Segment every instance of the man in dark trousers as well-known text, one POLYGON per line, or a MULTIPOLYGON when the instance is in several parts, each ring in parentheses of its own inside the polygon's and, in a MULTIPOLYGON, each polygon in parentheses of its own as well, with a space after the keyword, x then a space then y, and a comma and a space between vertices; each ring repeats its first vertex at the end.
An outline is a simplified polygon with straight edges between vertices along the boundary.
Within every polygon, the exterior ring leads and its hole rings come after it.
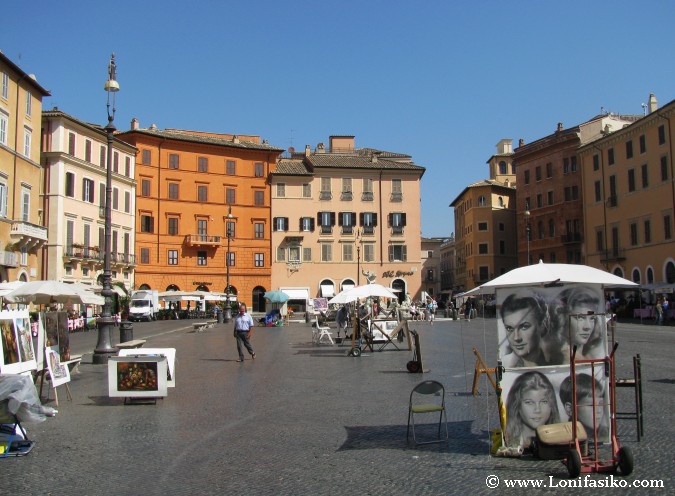
POLYGON ((239 356, 238 362, 243 362, 244 360, 242 345, 245 346, 252 358, 255 359, 256 355, 250 343, 250 338, 254 324, 252 317, 247 312, 246 305, 242 303, 239 307, 239 313, 234 320, 234 336, 237 342, 237 349, 239 356))

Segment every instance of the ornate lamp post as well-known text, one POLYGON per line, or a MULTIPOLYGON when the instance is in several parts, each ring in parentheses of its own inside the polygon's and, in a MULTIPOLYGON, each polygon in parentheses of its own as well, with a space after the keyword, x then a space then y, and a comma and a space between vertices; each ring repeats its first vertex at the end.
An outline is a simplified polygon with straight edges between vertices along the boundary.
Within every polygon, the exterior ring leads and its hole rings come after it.
POLYGON ((527 252, 527 256, 526 265, 530 265, 530 238, 531 234, 530 219, 531 214, 529 210, 526 210, 524 213, 526 221, 526 232, 527 252))
POLYGON ((101 294, 105 299, 102 312, 97 322, 98 334, 98 339, 92 360, 94 364, 102 364, 107 363, 109 357, 117 352, 112 346, 112 331, 115 322, 112 316, 112 302, 113 294, 111 282, 111 213, 112 179, 111 174, 113 151, 113 134, 116 129, 113 123, 115 112, 115 97, 120 88, 116 78, 116 68, 115 57, 113 52, 108 67, 108 79, 104 86, 107 96, 107 107, 108 123, 105 128, 107 135, 106 191, 105 206, 104 251, 104 265, 101 294))
POLYGON ((229 323, 232 318, 231 310, 230 293, 230 245, 233 234, 231 224, 233 217, 231 209, 231 206, 229 206, 226 224, 227 249, 226 258, 226 303, 224 313, 224 322, 229 323))

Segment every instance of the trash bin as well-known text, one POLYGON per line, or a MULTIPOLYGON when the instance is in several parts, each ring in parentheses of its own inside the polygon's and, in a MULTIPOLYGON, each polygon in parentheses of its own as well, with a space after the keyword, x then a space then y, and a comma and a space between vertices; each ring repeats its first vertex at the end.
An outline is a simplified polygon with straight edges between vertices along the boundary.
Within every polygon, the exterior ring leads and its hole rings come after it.
POLYGON ((122 321, 120 324, 120 343, 134 340, 133 339, 133 324, 129 321, 122 321))
POLYGON ((219 324, 222 323, 223 323, 223 315, 222 311, 218 311, 217 314, 217 320, 219 324))
POLYGON ((310 323, 310 313, 307 311, 305 314, 305 321, 306 323, 310 323))

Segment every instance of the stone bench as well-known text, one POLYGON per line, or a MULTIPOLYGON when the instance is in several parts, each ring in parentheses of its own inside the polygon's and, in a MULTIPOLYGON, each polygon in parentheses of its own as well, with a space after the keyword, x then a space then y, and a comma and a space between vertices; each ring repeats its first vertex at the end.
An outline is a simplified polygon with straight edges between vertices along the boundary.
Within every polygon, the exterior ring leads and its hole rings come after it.
POLYGON ((137 340, 133 340, 120 343, 114 346, 119 350, 120 349, 128 349, 141 348, 146 342, 146 340, 138 339, 137 340))
POLYGON ((193 328, 193 332, 200 332, 204 331, 207 327, 210 327, 208 323, 206 322, 200 322, 192 324, 193 328))
POLYGON ((70 374, 79 373, 79 366, 81 362, 82 358, 82 355, 71 355, 70 360, 62 362, 62 364, 67 365, 69 369, 70 374))

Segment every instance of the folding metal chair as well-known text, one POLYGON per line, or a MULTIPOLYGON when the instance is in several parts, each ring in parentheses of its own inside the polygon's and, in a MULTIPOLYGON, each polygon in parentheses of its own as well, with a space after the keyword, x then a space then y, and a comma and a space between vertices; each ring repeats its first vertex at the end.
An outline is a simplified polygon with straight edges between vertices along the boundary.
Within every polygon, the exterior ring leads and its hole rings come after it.
POLYGON ((412 426, 413 439, 416 445, 429 444, 443 442, 447 441, 449 437, 447 423, 447 414, 445 404, 445 392, 444 387, 440 382, 432 380, 428 380, 420 383, 412 390, 410 395, 408 421, 406 440, 409 441, 410 426, 412 426), (414 418, 415 414, 426 414, 439 412, 438 432, 436 439, 425 441, 417 441, 415 430, 415 423, 414 418), (445 427, 445 437, 441 437, 441 428, 444 423, 445 427), (424 403, 418 403, 413 401, 418 399, 423 399, 430 402, 424 403), (431 402, 433 397, 435 401, 431 402))

